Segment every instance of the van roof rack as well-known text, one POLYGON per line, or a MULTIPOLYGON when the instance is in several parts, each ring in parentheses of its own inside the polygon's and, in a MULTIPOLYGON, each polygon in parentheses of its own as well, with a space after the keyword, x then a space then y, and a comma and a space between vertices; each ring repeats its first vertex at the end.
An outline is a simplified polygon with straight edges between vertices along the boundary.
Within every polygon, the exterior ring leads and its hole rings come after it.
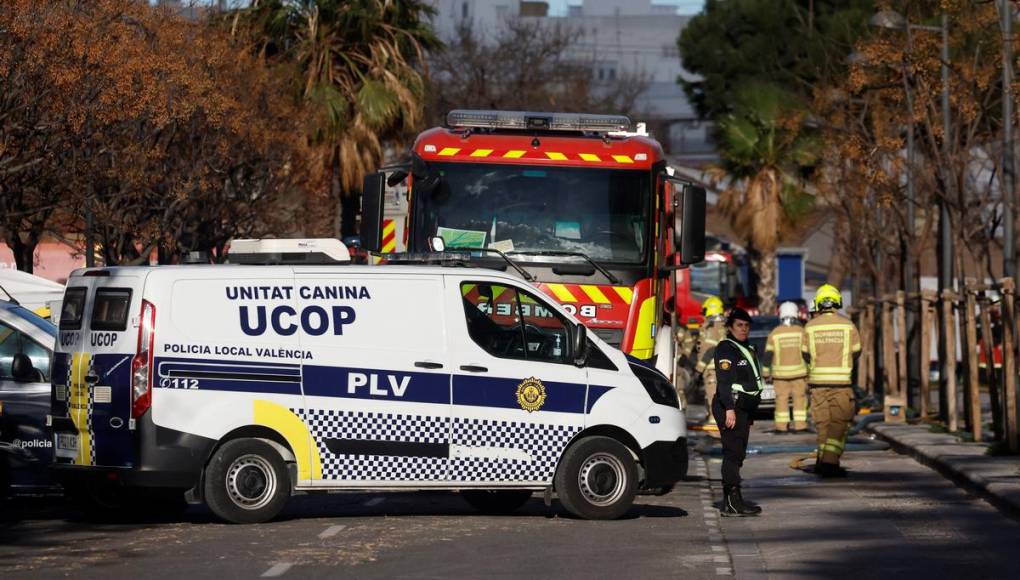
POLYGON ((536 279, 532 274, 524 269, 502 251, 490 248, 458 248, 457 251, 427 252, 371 253, 376 257, 385 259, 388 264, 399 265, 410 265, 414 264, 427 265, 456 266, 485 266, 475 261, 482 257, 477 254, 496 254, 527 281, 532 281, 536 279))
POLYGON ((340 240, 333 238, 318 238, 316 239, 236 239, 231 242, 227 258, 230 263, 250 265, 310 265, 333 264, 347 264, 351 262, 349 250, 340 240))

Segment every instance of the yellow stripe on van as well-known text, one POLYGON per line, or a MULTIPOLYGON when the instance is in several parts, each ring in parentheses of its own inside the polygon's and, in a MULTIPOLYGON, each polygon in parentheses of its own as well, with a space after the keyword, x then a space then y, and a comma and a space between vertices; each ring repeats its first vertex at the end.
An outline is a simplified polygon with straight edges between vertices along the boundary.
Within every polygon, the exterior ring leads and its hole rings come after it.
POLYGON ((546 286, 551 290, 556 298, 561 302, 577 302, 577 300, 569 290, 562 284, 547 284, 546 286))
POLYGON ((317 445, 304 422, 290 410, 278 404, 263 400, 254 400, 254 423, 274 430, 283 436, 295 454, 298 470, 298 480, 322 480, 322 468, 317 445))
POLYGON ((91 386, 84 380, 90 366, 91 354, 86 352, 80 352, 72 354, 71 369, 71 375, 69 383, 68 406, 70 417, 78 433, 78 453, 74 460, 74 464, 86 466, 94 464, 92 457, 92 432, 89 427, 90 419, 90 407, 89 403, 91 386))
POLYGON ((591 285, 580 285, 581 290, 593 301, 598 304, 608 304, 610 301, 597 286, 591 285))

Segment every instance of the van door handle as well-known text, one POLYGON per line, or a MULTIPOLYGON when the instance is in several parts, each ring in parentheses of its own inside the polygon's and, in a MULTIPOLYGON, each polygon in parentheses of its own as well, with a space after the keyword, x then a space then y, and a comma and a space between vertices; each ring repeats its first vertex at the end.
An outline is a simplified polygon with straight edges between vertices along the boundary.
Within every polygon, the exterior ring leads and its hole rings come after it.
POLYGON ((418 361, 414 362, 414 367, 429 369, 438 369, 443 368, 444 365, 440 363, 428 361, 418 361))
POLYGON ((488 372, 487 367, 480 366, 474 365, 461 365, 460 368, 461 370, 471 372, 488 372))

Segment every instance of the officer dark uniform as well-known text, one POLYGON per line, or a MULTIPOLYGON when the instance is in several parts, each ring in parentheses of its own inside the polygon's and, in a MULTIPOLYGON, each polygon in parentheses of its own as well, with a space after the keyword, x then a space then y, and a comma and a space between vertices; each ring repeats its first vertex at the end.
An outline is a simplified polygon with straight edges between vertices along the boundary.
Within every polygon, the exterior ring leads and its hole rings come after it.
POLYGON ((742 496, 740 470, 746 455, 750 426, 753 422, 753 413, 760 402, 760 395, 764 386, 761 367, 753 347, 746 341, 751 319, 747 312, 739 308, 733 308, 726 321, 727 335, 715 348, 715 363, 717 378, 717 391, 712 403, 712 412, 719 427, 723 453, 722 475, 724 498, 721 514, 725 516, 758 515, 762 508, 745 502, 742 496), (728 412, 734 413, 735 419, 731 424, 726 421, 728 412), (739 323, 747 323, 743 332, 735 328, 739 323))

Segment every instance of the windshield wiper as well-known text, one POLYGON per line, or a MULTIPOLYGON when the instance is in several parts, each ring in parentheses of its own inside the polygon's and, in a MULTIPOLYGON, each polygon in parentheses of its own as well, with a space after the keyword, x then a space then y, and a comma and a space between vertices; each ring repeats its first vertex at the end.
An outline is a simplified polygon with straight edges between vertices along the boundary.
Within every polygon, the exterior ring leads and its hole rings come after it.
POLYGON ((622 282, 608 270, 599 264, 587 255, 581 252, 543 250, 541 251, 516 250, 506 253, 509 255, 521 255, 552 256, 579 257, 585 260, 601 273, 613 284, 621 284, 622 282))

